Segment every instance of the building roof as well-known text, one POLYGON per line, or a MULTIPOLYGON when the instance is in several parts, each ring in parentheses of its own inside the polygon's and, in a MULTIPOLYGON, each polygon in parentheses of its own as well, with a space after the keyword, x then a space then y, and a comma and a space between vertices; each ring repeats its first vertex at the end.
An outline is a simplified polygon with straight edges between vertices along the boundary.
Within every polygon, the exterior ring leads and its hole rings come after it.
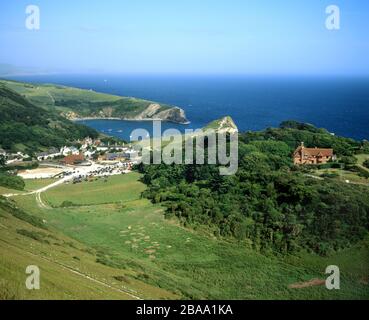
POLYGON ((332 157, 333 155, 333 149, 329 148, 307 148, 302 145, 295 150, 294 155, 299 154, 302 152, 304 153, 304 156, 311 157, 332 157))
POLYGON ((38 157, 42 157, 47 156, 50 154, 47 152, 40 152, 42 153, 38 153, 37 156, 38 157))
POLYGON ((65 163, 70 164, 74 164, 75 162, 79 162, 84 160, 84 158, 83 154, 79 154, 75 155, 69 155, 65 157, 62 161, 65 163))
POLYGON ((125 156, 121 153, 107 153, 106 155, 106 159, 109 160, 114 160, 118 158, 122 158, 125 156))
POLYGON ((50 148, 47 152, 47 153, 52 154, 60 153, 60 150, 54 147, 50 148))

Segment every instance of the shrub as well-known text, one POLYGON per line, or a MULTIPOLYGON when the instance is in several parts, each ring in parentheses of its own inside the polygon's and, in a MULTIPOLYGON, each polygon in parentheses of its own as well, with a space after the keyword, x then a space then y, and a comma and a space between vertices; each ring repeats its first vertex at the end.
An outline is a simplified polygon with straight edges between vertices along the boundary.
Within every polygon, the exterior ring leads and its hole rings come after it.
POLYGON ((367 159, 363 162, 363 166, 369 169, 369 159, 367 159))
POLYGON ((41 232, 31 231, 23 229, 19 229, 18 228, 17 233, 32 239, 38 241, 42 243, 50 244, 50 242, 46 239, 44 238, 47 238, 47 234, 41 232))
POLYGON ((24 180, 20 177, 12 175, 5 173, 0 173, 0 186, 1 186, 12 189, 19 190, 24 190, 25 185, 24 180))

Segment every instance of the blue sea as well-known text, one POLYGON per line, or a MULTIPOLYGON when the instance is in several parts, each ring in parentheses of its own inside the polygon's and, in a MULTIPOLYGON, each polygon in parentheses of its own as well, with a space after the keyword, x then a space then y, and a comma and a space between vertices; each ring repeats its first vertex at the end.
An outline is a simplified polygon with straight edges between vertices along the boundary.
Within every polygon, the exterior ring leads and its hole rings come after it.
MULTIPOLYGON (((144 75, 48 75, 11 77, 15 80, 43 83, 53 83, 93 90, 106 93, 127 96, 132 96, 178 106, 184 109, 191 124, 187 125, 179 125, 171 123, 163 123, 163 129, 170 128, 176 128, 183 132, 187 128, 201 128, 211 121, 227 115, 232 117, 241 131, 254 130, 260 130, 270 127, 275 127, 285 120, 294 120, 310 123, 319 127, 323 127, 338 135, 359 139, 369 139, 369 78, 341 77, 282 76, 234 76, 144 75)), ((139 122, 108 120, 89 120, 84 123, 102 132, 128 140, 132 130, 136 128, 145 128, 151 132, 152 126, 151 122, 139 122)))

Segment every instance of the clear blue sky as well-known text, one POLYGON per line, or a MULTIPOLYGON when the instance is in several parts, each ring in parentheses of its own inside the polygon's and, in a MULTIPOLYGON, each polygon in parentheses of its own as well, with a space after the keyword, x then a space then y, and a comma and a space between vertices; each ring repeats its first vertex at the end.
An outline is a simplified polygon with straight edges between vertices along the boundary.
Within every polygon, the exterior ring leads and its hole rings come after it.
POLYGON ((0 4, 0 63, 19 66, 41 68, 48 71, 71 72, 180 73, 303 74, 369 74, 369 0, 281 0, 277 1, 267 0, 114 0, 107 1, 87 0, 65 0, 61 1, 39 0, 2 0, 0 4), (39 5, 41 12, 41 30, 31 32, 25 28, 25 7, 30 4, 39 5), (325 27, 326 5, 337 4, 341 10, 341 30, 329 32, 325 27))

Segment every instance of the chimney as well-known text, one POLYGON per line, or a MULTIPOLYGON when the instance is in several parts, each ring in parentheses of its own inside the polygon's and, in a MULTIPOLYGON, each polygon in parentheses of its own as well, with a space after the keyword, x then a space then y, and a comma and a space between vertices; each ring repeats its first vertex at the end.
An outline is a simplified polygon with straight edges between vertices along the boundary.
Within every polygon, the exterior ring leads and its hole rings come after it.
POLYGON ((303 162, 304 158, 304 142, 301 142, 301 164, 303 162))

